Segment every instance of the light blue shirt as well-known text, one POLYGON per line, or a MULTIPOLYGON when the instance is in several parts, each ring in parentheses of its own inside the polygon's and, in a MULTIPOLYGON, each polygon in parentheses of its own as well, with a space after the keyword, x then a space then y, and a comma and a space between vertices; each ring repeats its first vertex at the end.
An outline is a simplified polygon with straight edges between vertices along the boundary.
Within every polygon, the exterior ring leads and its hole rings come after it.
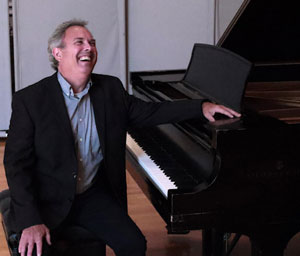
POLYGON ((102 152, 101 151, 99 138, 96 127, 94 113, 88 92, 93 82, 90 80, 83 91, 75 95, 70 85, 58 71, 58 80, 62 89, 65 102, 69 116, 75 140, 76 152, 77 152, 78 168, 77 182, 76 193, 81 193, 87 190, 92 185, 100 164, 103 158, 102 152))

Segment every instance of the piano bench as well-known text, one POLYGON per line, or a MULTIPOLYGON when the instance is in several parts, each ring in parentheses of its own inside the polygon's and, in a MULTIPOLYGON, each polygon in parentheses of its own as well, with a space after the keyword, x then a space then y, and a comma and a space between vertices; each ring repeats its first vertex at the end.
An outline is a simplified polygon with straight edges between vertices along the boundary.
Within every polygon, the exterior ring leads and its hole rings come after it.
MULTIPOLYGON (((83 256, 87 255, 92 256, 106 256, 106 245, 94 239, 92 234, 88 231, 81 227, 77 226, 69 226, 60 234, 56 241, 52 243, 51 248, 51 255, 43 252, 42 256, 83 256)), ((18 234, 12 231, 8 221, 9 215, 9 209, 10 199, 9 190, 5 190, 0 193, 0 212, 2 216, 2 223, 10 253, 11 256, 19 256, 18 250, 19 238, 18 234)))

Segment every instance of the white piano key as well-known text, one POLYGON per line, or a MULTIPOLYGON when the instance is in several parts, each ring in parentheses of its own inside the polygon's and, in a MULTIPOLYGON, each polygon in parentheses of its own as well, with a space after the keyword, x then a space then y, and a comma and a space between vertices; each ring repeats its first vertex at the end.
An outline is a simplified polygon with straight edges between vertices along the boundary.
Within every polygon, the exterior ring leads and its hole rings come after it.
POLYGON ((166 176, 159 166, 156 165, 156 164, 144 151, 134 140, 128 133, 127 136, 127 147, 134 156, 138 162, 145 171, 148 177, 153 183, 161 192, 164 196, 166 199, 168 196, 168 190, 171 189, 177 189, 177 187, 174 182, 170 180, 170 178, 166 176))

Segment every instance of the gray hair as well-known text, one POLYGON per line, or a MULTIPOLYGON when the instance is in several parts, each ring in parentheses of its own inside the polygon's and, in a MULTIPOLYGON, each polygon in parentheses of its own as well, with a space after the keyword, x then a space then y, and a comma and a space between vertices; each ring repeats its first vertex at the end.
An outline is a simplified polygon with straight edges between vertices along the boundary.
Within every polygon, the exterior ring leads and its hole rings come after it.
POLYGON ((64 22, 57 26, 57 27, 53 33, 48 40, 48 49, 49 59, 51 63, 51 67, 55 69, 57 71, 58 66, 58 62, 54 57, 52 53, 53 48, 63 48, 64 44, 63 40, 65 35, 66 30, 70 27, 75 26, 80 26, 85 28, 88 23, 88 22, 83 20, 77 19, 74 19, 64 22))

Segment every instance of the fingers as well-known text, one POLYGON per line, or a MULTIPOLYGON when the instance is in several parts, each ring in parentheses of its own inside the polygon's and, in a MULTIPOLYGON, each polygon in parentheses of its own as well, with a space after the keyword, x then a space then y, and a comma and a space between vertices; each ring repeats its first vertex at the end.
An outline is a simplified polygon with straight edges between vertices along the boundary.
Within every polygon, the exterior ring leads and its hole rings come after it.
MULTIPOLYGON (((42 241, 38 241, 37 243, 36 241, 36 246, 37 256, 43 255, 42 254, 42 241)), ((32 254, 27 255, 29 256, 32 254)))
POLYGON ((40 242, 36 241, 37 242, 30 241, 25 237, 22 236, 20 242, 19 241, 19 246, 18 250, 21 255, 22 256, 31 256, 35 245, 36 243, 37 251, 37 255, 41 255, 42 249, 42 239, 40 242))
POLYGON ((229 117, 232 118, 234 117, 234 115, 231 110, 224 107, 225 106, 217 105, 215 111, 213 112, 218 113, 220 113, 229 117))
POLYGON ((27 256, 31 256, 33 251, 34 245, 35 244, 30 243, 29 245, 28 243, 27 250, 27 256))
POLYGON ((214 116, 213 118, 213 114, 209 113, 205 114, 204 113, 205 118, 209 121, 211 122, 215 121, 214 116))
POLYGON ((45 239, 46 237, 46 240, 49 246, 50 244, 51 246, 51 239, 49 230, 47 228, 45 239))
POLYGON ((28 255, 29 246, 30 247, 29 243, 26 238, 26 236, 25 238, 22 234, 20 241, 19 242, 18 252, 22 255, 20 256, 26 256, 26 250, 28 255))
POLYGON ((240 117, 241 115, 237 112, 233 110, 222 105, 217 105, 215 103, 213 107, 212 105, 214 115, 216 113, 220 113, 225 115, 231 118, 236 117, 240 117))
POLYGON ((240 117, 241 115, 241 114, 231 109, 221 105, 217 105, 223 108, 222 109, 226 111, 228 113, 225 115, 229 116, 230 114, 230 117, 240 117))
POLYGON ((49 230, 45 225, 42 224, 38 225, 32 226, 23 230, 19 244, 19 246, 18 250, 21 255, 22 256, 32 256, 32 251, 33 253, 34 246, 36 246, 37 256, 43 255, 42 254, 43 238, 45 237, 48 244, 51 245, 50 235, 50 231, 49 230), (27 255, 26 253, 27 250, 27 255))
POLYGON ((241 115, 241 114, 233 110, 222 105, 215 104, 210 102, 204 102, 202 106, 203 116, 204 114, 205 118, 212 122, 215 121, 214 116, 217 112, 218 113, 228 116, 229 118, 240 117, 241 115))

